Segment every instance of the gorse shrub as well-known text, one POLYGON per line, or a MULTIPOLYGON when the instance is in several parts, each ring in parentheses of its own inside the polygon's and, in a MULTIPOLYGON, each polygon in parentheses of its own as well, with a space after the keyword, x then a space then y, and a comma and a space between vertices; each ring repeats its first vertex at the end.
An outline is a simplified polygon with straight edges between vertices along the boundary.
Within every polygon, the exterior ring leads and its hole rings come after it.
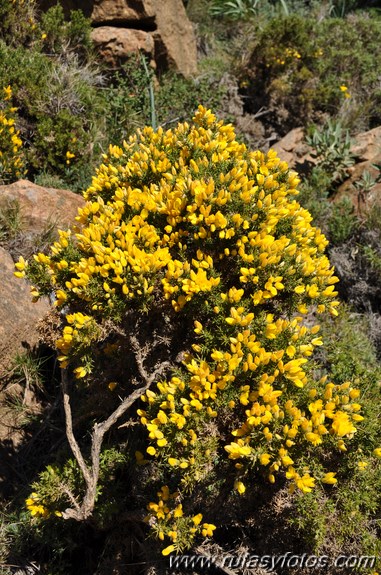
POLYGON ((59 3, 41 15, 40 27, 41 31, 41 37, 43 41, 43 50, 48 54, 54 54, 61 57, 66 54, 70 53, 74 53, 79 57, 81 62, 85 64, 91 56, 93 48, 90 36, 91 30, 91 23, 89 19, 85 17, 81 10, 70 10, 70 19, 65 19, 63 8, 59 3))
POLYGON ((39 29, 36 14, 37 9, 35 0, 0 0, 0 19, 1 23, 0 34, 1 39, 14 46, 19 45, 29 46, 39 37, 39 29))
POLYGON ((345 19, 329 18, 318 21, 315 17, 292 14, 286 17, 271 19, 257 37, 255 46, 242 75, 242 81, 246 86, 247 105, 255 112, 262 107, 275 112, 271 120, 283 134, 289 129, 300 126, 302 117, 304 124, 309 121, 321 121, 323 113, 332 117, 338 115, 354 130, 377 126, 380 122, 380 100, 379 75, 380 57, 377 48, 380 42, 380 27, 378 19, 363 15, 352 15, 345 19))
POLYGON ((16 116, 17 108, 12 105, 12 91, 11 86, 3 87, 3 92, 0 101, 0 183, 8 183, 16 180, 22 176, 24 172, 24 156, 22 146, 22 141, 20 137, 20 132, 16 128, 16 116))
MULTIPOLYGON (((335 459, 324 457, 325 453, 345 453, 360 421, 359 390, 346 381, 335 384, 325 376, 315 375, 311 358, 315 348, 322 345, 315 313, 337 315, 336 278, 324 251, 328 241, 311 223, 311 215, 295 201, 299 179, 274 152, 252 152, 236 140, 233 127, 217 121, 211 112, 200 106, 191 124, 184 123, 171 130, 143 128, 120 147, 111 146, 84 196, 87 202, 79 212, 76 226, 60 235, 47 254, 37 253, 29 263, 19 258, 16 275, 32 280, 34 297, 53 293, 62 318, 61 334, 56 343, 62 368, 70 368, 87 393, 132 392, 139 373, 152 372, 165 361, 166 375, 158 375, 142 397, 136 412, 146 433, 145 443, 135 434, 137 463, 142 475, 139 484, 148 497, 149 522, 159 538, 168 541, 164 554, 191 546, 195 536, 211 537, 216 526, 203 519, 206 496, 213 498, 222 480, 229 493, 241 494, 261 476, 273 484, 283 477, 290 481, 290 489, 309 493, 316 485, 337 483, 335 459), (159 346, 143 365, 131 360, 130 349, 142 324, 141 347, 149 348, 155 330, 159 346)), ((43 501, 35 483, 36 515, 53 505, 47 498, 43 501)))
POLYGON ((64 21, 62 7, 52 8, 40 16, 34 9, 34 1, 0 2, 0 11, 6 14, 0 37, 0 86, 11 85, 20 120, 20 127, 29 178, 33 178, 36 173, 41 172, 57 175, 73 188, 88 184, 91 179, 93 153, 104 139, 105 125, 103 95, 99 89, 102 84, 102 77, 93 59, 90 41, 90 23, 80 11, 72 11, 70 20, 64 21), (77 182, 86 175, 88 181, 77 182), (33 17, 28 15, 29 8, 33 13, 33 17))

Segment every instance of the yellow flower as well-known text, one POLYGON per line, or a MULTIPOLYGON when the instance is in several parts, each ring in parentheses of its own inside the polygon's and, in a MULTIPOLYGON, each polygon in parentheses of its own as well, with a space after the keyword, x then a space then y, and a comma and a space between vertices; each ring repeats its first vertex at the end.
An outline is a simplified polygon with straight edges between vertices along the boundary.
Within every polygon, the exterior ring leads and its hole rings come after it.
POLYGON ((213 536, 213 532, 216 528, 216 526, 212 524, 205 523, 201 526, 203 527, 202 531, 202 535, 205 537, 211 537, 213 536))
POLYGON ((26 506, 28 510, 32 516, 48 517, 49 513, 47 509, 41 504, 40 497, 35 491, 25 501, 26 506))
POLYGON ((351 97, 349 92, 348 91, 348 87, 344 85, 342 85, 341 84, 340 89, 343 94, 345 98, 349 98, 351 97))
POLYGON ((343 412, 337 412, 334 417, 332 425, 333 432, 340 437, 347 435, 352 434, 357 431, 355 427, 351 421, 348 414, 343 412))
POLYGON ((192 518, 193 523, 197 526, 198 525, 199 525, 203 517, 204 516, 200 513, 198 514, 192 518))
POLYGON ((22 278, 25 277, 25 271, 15 271, 14 274, 14 276, 18 278, 22 278))
POLYGON ((174 513, 174 517, 177 518, 182 517, 183 515, 182 504, 180 504, 175 508, 174 513))
POLYGON ((236 480, 234 484, 234 487, 238 492, 241 496, 246 490, 246 488, 243 482, 236 480))
POLYGON ((271 459, 271 456, 269 454, 265 453, 260 455, 260 463, 265 466, 268 465, 271 459))
POLYGON ((194 331, 197 335, 198 334, 202 333, 203 327, 201 323, 197 321, 194 322, 195 327, 194 331))
POLYGON ((296 484, 299 489, 303 492, 306 493, 311 492, 315 484, 315 479, 312 477, 307 473, 297 479, 296 480, 296 484))
POLYGON ((7 85, 9 86, 3 88, 4 96, 4 100, 9 100, 12 96, 12 90, 10 85, 7 85))
POLYGON ((240 440, 237 441, 239 442, 233 442, 229 445, 225 446, 224 448, 229 454, 229 458, 232 459, 236 459, 244 457, 248 457, 252 452, 252 448, 250 446, 246 445, 240 440))
POLYGON ((77 379, 82 378, 86 376, 88 372, 87 368, 84 366, 79 366, 73 370, 77 379))
POLYGON ((322 482, 327 484, 331 484, 332 485, 337 483, 337 479, 335 478, 336 472, 327 472, 322 479, 322 482))
POLYGON ((71 152, 68 150, 66 153, 66 164, 70 164, 71 163, 71 159, 75 157, 75 154, 71 152))
POLYGON ((381 447, 379 447, 374 449, 373 453, 376 457, 381 458, 381 447))
POLYGON ((175 550, 175 546, 172 544, 171 544, 162 551, 162 555, 166 556, 173 552, 175 550))

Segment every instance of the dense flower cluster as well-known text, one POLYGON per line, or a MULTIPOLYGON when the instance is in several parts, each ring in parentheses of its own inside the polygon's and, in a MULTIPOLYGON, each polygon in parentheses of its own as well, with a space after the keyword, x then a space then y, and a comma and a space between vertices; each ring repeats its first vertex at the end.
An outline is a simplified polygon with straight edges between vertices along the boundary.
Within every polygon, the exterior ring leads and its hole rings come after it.
POLYGON ((12 91, 11 86, 6 86, 3 90, 2 98, 0 98, 0 183, 6 183, 14 181, 21 177, 23 173, 23 160, 22 141, 20 137, 20 132, 15 127, 15 116, 17 108, 13 106, 11 101, 12 97, 12 91))
POLYGON ((148 508, 150 514, 147 518, 153 526, 158 538, 163 541, 167 537, 173 542, 163 550, 162 554, 167 555, 176 550, 189 547, 192 543, 197 534, 206 537, 211 537, 217 526, 207 523, 202 523, 203 514, 199 513, 191 517, 184 516, 182 503, 178 503, 179 493, 171 493, 166 484, 157 494, 158 498, 158 502, 153 502, 149 503, 148 508), (186 533, 186 539, 183 543, 181 539, 186 533))
MULTIPOLYGON (((262 470, 270 482, 275 483, 277 473, 283 473, 300 491, 309 492, 318 480, 329 485, 337 482, 333 470, 314 477, 300 455, 324 444, 343 452, 360 419, 359 390, 346 383, 337 386, 323 378, 315 382, 309 360, 316 347, 323 344, 315 318, 324 311, 337 316, 336 278, 324 252, 327 242, 323 234, 311 225, 312 216, 295 201, 299 179, 271 149, 267 154, 249 151, 236 140, 233 127, 217 121, 211 112, 200 106, 192 125, 180 124, 172 130, 144 128, 121 147, 112 146, 85 194, 86 205, 80 210, 74 230, 61 231, 49 254, 37 254, 32 262, 18 261, 16 275, 28 275, 42 295, 53 290, 66 324, 57 345, 63 366, 73 365, 77 377, 85 377, 92 369, 89 352, 100 336, 104 319, 120 320, 129 308, 148 310, 158 302, 194 321, 193 341, 183 361, 183 368, 164 381, 160 381, 142 397, 145 406, 137 412, 150 440, 145 455, 137 452, 137 462, 159 461, 177 481, 176 506, 167 485, 159 492, 159 501, 148 504, 151 521, 160 538, 168 537, 172 541, 166 552, 181 549, 178 523, 193 521, 192 534, 199 532, 198 515, 183 517, 181 492, 204 480, 218 460, 232 466, 236 491, 243 494, 255 471, 262 470)), ((200 531, 210 537, 214 526, 204 523, 200 531)))
POLYGON ((25 501, 26 507, 33 517, 43 517, 45 518, 49 516, 49 512, 48 511, 41 502, 38 493, 32 492, 29 497, 25 501))

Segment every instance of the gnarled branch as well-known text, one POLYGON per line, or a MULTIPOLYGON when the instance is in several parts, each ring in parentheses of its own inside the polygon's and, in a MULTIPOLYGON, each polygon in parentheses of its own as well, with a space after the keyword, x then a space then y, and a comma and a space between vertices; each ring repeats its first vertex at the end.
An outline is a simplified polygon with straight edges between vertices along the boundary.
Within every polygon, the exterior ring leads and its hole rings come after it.
MULTIPOLYGON (((170 362, 164 361, 149 375, 144 366, 144 355, 141 350, 137 339, 131 335, 130 340, 131 346, 134 352, 139 374, 144 383, 127 397, 122 402, 106 420, 100 423, 95 423, 91 436, 91 461, 90 466, 86 463, 73 431, 73 423, 69 391, 68 378, 66 369, 62 369, 61 382, 66 424, 66 434, 71 449, 85 481, 86 489, 82 502, 65 510, 61 515, 66 519, 70 518, 81 521, 90 517, 94 509, 99 475, 101 449, 104 437, 109 430, 118 420, 151 385, 164 370, 170 367, 170 362)), ((73 493, 69 498, 72 503, 75 499, 73 493)))

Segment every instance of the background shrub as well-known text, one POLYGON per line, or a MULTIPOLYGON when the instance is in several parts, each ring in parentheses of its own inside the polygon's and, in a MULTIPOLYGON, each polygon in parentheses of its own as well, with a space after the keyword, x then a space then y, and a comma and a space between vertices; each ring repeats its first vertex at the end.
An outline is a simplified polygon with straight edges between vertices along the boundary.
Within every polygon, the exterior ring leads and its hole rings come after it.
POLYGON ((290 129, 310 121, 319 121, 323 113, 334 117, 338 112, 351 128, 359 130, 380 124, 379 57, 376 48, 380 40, 379 20, 360 13, 349 15, 346 19, 326 18, 319 20, 294 14, 273 19, 258 34, 257 41, 242 77, 250 84, 245 91, 249 101, 248 108, 254 112, 263 107, 272 111, 273 126, 283 135, 290 129))
MULTIPOLYGON (((63 17, 61 8, 52 8, 42 19, 47 28, 47 33, 41 31, 41 23, 28 24, 33 27, 33 39, 27 42, 25 37, 10 42, 6 33, 0 43, 0 83, 5 86, 11 85, 20 120, 20 136, 23 142, 29 178, 33 178, 39 172, 47 172, 60 177, 75 189, 87 182, 82 180, 78 186, 79 175, 91 169, 94 151, 99 150, 102 128, 104 124, 102 95, 99 89, 102 83, 101 75, 90 61, 90 54, 85 40, 89 37, 90 24, 77 12, 72 13, 73 20, 59 27, 63 17)), ((26 20, 25 25, 30 21, 24 13, 18 16, 26 20)))
POLYGON ((0 19, 1 23, 0 34, 0 38, 8 44, 16 47, 17 45, 29 46, 35 42, 39 35, 39 29, 37 19, 37 9, 35 0, 16 0, 13 2, 9 0, 1 0, 0 5, 0 19))

